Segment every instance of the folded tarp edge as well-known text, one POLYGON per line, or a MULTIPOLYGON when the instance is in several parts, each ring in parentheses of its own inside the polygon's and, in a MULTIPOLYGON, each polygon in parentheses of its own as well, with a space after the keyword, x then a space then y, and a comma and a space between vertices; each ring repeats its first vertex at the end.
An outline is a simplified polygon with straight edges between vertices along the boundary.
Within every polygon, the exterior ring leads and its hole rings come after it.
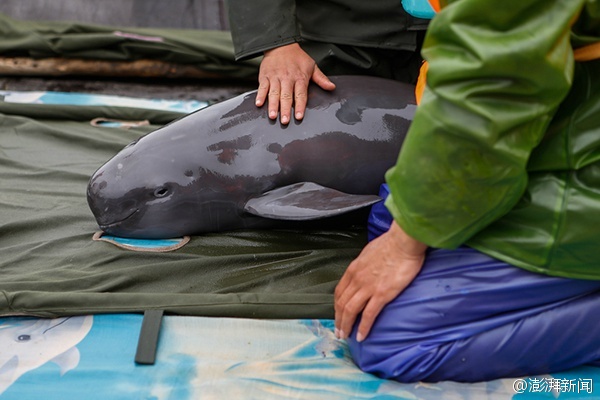
POLYGON ((327 319, 333 318, 333 294, 268 294, 246 293, 216 294, 162 294, 158 293, 148 294, 116 293, 59 293, 32 291, 3 292, 4 297, 0 299, 0 309, 6 310, 0 316, 17 315, 26 315, 49 318, 62 316, 90 314, 125 313, 142 312, 149 309, 161 309, 170 314, 201 316, 284 319, 322 318, 327 319))
POLYGON ((95 106, 54 104, 28 104, 4 102, 0 101, 0 114, 10 115, 43 120, 87 121, 91 121, 97 118, 101 118, 132 121, 137 120, 139 121, 146 120, 155 125, 163 125, 183 116, 187 114, 173 111, 156 110, 140 108, 119 106, 95 106))

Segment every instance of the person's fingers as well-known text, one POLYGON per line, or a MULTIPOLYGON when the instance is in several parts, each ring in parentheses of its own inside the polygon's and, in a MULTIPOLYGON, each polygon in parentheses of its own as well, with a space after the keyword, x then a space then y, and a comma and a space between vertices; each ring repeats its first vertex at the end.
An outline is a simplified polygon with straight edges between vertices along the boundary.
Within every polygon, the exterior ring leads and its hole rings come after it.
MULTIPOLYGON (((348 289, 348 288, 353 280, 353 274, 355 261, 352 261, 349 265, 347 269, 340 279, 334 290, 334 306, 336 307, 344 300, 344 296, 348 289)), ((346 297, 348 296, 346 293, 346 297)), ((336 312, 338 311, 336 308, 336 312)))
POLYGON ((330 91, 335 89, 335 84, 319 69, 317 65, 315 65, 313 73, 311 79, 320 87, 325 90, 326 90, 330 91))
POLYGON ((341 338, 341 327, 343 310, 344 304, 343 300, 346 296, 345 295, 348 284, 349 279, 348 274, 344 274, 337 286, 336 286, 334 294, 334 316, 335 335, 337 338, 341 338))
POLYGON ((384 299, 381 299, 375 295, 369 299, 366 305, 362 311, 361 318, 359 325, 358 325, 356 338, 358 342, 361 342, 368 336, 376 318, 379 314, 383 308, 388 302, 384 299))
POLYGON ((301 120, 304 116, 306 108, 307 102, 307 98, 308 82, 305 80, 297 80, 295 84, 294 91, 294 115, 297 120, 301 120))
POLYGON ((358 316, 364 308, 371 296, 365 291, 361 290, 357 290, 346 300, 340 304, 338 335, 340 339, 346 339, 350 333, 358 316))
POLYGON ((273 80, 269 81, 270 85, 268 93, 268 115, 270 119, 275 120, 277 117, 279 108, 281 88, 279 80, 273 80))
POLYGON ((256 96, 255 102, 257 107, 262 107, 267 97, 269 90, 269 82, 268 78, 260 78, 259 81, 259 85, 256 96))
POLYGON ((288 124, 291 118, 291 112, 294 99, 294 83, 289 80, 283 80, 281 83, 281 91, 279 99, 280 103, 280 120, 282 124, 288 124))
POLYGON ((326 90, 333 90, 335 85, 316 65, 315 61, 304 51, 298 43, 293 43, 271 49, 264 52, 264 57, 261 63, 259 73, 259 87, 256 97, 256 106, 261 106, 268 102, 268 110, 269 118, 275 120, 280 113, 281 123, 288 124, 292 117, 292 108, 294 112, 293 117, 299 120, 303 118, 306 111, 309 84, 312 79, 317 85, 326 90))
POLYGON ((356 285, 355 273, 356 269, 356 263, 354 260, 349 266, 345 274, 343 275, 335 289, 334 294, 334 302, 335 320, 336 336, 339 338, 345 338, 350 331, 348 329, 344 329, 348 324, 344 322, 348 319, 348 312, 351 311, 347 308, 349 302, 356 294, 360 287, 361 286, 356 285))
POLYGON ((349 284, 351 279, 350 275, 349 268, 347 270, 340 279, 334 291, 334 297, 337 305, 338 298, 339 299, 341 299, 349 284))

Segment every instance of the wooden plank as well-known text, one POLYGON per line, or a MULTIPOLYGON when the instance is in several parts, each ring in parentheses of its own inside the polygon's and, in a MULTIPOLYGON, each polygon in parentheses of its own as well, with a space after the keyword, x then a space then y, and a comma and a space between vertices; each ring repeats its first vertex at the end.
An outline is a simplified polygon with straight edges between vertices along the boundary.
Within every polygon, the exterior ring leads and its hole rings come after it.
POLYGON ((33 59, 25 57, 0 57, 0 75, 11 76, 78 76, 154 78, 188 78, 209 79, 230 78, 222 74, 208 72, 192 66, 147 59, 131 61, 114 61, 55 58, 33 59))

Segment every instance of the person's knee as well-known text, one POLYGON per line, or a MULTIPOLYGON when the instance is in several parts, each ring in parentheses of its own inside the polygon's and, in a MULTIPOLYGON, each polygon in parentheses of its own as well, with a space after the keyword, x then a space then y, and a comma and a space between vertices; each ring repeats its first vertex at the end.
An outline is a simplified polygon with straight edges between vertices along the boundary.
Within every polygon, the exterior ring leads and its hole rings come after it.
POLYGON ((433 374, 443 362, 444 354, 444 348, 425 341, 406 341, 400 340, 392 334, 387 335, 376 332, 372 332, 363 342, 357 342, 354 333, 348 340, 349 349, 355 363, 362 371, 370 373, 382 378, 395 380, 404 383, 423 381, 436 381, 433 374))

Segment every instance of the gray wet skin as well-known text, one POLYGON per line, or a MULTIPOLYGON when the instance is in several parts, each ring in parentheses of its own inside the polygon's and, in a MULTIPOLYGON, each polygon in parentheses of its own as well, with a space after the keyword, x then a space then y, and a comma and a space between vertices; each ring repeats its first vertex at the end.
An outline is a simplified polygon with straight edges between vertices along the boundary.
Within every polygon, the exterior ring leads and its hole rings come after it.
MULTIPOLYGON (((384 181, 384 173, 394 165, 416 107, 413 86, 373 77, 341 76, 331 78, 337 86, 333 92, 324 91, 315 86, 310 87, 306 113, 303 121, 291 121, 288 126, 268 119, 266 107, 258 108, 254 105, 255 92, 247 93, 190 114, 144 136, 127 146, 93 174, 88 186, 88 203, 101 229, 107 233, 123 237, 155 239, 247 228, 266 228, 274 226, 278 216, 285 220, 285 210, 276 210, 266 218, 253 208, 253 215, 245 210, 246 203, 268 191, 303 182, 310 182, 348 194, 375 195, 384 181)), ((319 204, 305 204, 306 210, 319 208, 319 204)), ((306 219, 316 218, 307 210, 306 219)), ((320 212, 319 217, 327 216, 327 212, 320 212)))

